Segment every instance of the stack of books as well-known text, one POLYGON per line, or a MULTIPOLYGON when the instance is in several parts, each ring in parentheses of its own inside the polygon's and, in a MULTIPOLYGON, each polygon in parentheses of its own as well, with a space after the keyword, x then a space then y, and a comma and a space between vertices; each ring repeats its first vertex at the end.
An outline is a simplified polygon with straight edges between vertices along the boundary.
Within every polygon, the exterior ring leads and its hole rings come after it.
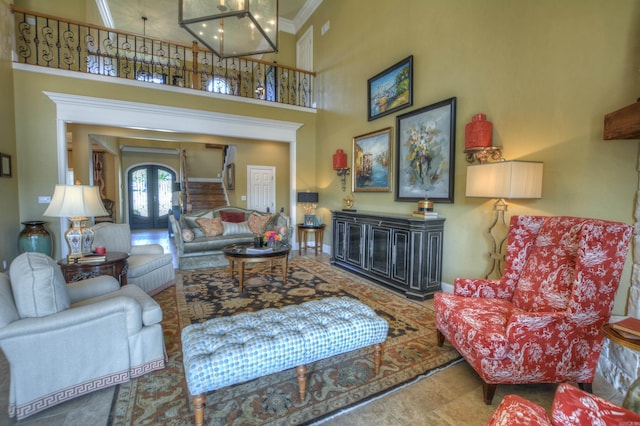
POLYGON ((437 212, 423 210, 425 211, 414 211, 412 216, 425 219, 432 219, 437 218, 439 217, 437 212))
POLYGON ((621 335, 626 338, 636 340, 640 340, 640 320, 632 317, 630 317, 615 323, 610 324, 613 329, 621 335))
POLYGON ((77 259, 77 263, 89 263, 102 262, 106 260, 106 255, 102 254, 98 254, 90 253, 92 254, 87 254, 83 255, 83 257, 77 259))

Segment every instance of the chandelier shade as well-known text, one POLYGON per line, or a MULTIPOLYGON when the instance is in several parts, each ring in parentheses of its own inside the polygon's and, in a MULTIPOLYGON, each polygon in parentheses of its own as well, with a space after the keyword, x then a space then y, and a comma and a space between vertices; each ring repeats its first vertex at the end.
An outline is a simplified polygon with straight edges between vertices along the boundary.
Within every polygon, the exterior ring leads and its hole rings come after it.
POLYGON ((187 31, 200 42, 221 58, 244 56, 274 52, 278 52, 278 0, 179 0, 179 25, 187 31))

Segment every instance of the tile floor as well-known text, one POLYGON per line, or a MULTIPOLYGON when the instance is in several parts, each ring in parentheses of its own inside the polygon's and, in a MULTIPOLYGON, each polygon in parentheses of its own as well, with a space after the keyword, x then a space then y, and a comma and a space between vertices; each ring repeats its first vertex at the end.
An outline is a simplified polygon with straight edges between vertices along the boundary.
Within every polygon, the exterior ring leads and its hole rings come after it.
MULTIPOLYGON (((466 362, 462 361, 398 389, 391 393, 319 422, 323 425, 354 426, 375 424, 381 426, 410 425, 484 425, 504 396, 510 393, 515 393, 539 403, 549 411, 556 386, 551 384, 535 385, 502 385, 497 388, 493 405, 487 407, 482 400, 482 384, 477 375, 466 362)), ((103 389, 56 406, 18 422, 7 416, 9 384, 8 362, 0 350, 0 414, 0 426, 9 425, 98 426, 107 424, 114 388, 103 389)), ((151 232, 136 232, 133 239, 135 244, 160 243, 169 252, 175 253, 175 248, 168 238, 166 230, 151 232)), ((602 377, 597 376, 593 386, 594 393, 621 405, 623 396, 616 392, 602 377)), ((323 253, 322 260, 329 262, 329 256, 323 253)), ((430 300, 423 303, 431 304, 430 300)))

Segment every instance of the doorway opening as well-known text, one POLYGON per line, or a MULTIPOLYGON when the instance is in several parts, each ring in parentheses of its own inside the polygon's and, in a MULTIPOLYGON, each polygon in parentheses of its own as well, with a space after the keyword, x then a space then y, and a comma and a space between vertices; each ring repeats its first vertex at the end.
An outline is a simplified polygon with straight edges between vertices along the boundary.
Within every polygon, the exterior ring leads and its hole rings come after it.
POLYGON ((155 165, 140 165, 130 169, 127 176, 128 188, 129 223, 131 229, 149 229, 168 228, 168 217, 172 208, 172 192, 173 184, 176 180, 176 173, 166 167, 155 165))

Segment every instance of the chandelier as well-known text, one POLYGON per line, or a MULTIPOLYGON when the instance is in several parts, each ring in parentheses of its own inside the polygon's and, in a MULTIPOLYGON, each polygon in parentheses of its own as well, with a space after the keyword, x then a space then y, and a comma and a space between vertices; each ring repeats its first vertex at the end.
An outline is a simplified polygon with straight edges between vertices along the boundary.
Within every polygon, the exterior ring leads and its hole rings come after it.
POLYGON ((244 56, 274 52, 278 51, 278 0, 179 0, 179 24, 200 42, 221 58, 244 56))

